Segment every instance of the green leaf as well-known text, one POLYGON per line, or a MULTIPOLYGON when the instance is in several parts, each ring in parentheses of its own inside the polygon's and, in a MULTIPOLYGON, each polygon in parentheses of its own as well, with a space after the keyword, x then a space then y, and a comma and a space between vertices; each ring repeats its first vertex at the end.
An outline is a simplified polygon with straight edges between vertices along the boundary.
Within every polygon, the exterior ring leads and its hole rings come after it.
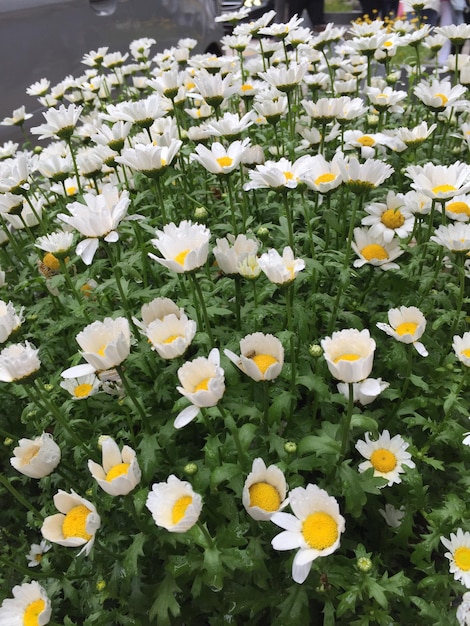
POLYGON ((139 571, 138 565, 138 561, 139 557, 144 555, 143 547, 147 538, 143 533, 139 533, 134 536, 133 542, 125 552, 124 554, 123 565, 126 571, 126 575, 133 576, 137 575, 139 571))
POLYGON ((372 578, 368 578, 366 583, 370 594, 377 602, 382 608, 387 609, 388 607, 388 601, 384 592, 383 588, 372 578))
POLYGON ((157 618, 156 622, 160 626, 171 626, 170 615, 177 618, 180 614, 180 607, 176 599, 176 594, 181 592, 181 590, 171 575, 167 573, 164 579, 158 586, 155 594, 156 598, 149 611, 149 619, 151 621, 157 618))

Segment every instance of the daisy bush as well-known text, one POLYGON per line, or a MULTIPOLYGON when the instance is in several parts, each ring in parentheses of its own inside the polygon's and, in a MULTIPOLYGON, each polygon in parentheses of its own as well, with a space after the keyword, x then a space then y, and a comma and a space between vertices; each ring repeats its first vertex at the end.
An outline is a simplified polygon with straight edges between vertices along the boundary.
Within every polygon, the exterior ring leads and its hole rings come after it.
MULTIPOLYGON (((142 37, 120 53, 103 47, 83 56, 84 73, 52 86, 46 77, 27 90, 45 107, 21 145, 9 141, 0 148, 0 369, 2 470, 0 626, 59 624, 64 626, 230 624, 272 625, 469 624, 470 516, 468 508, 470 323, 468 294, 470 239, 470 59, 462 50, 470 38, 470 25, 434 30, 414 19, 364 22, 313 33, 297 17, 278 25, 272 12, 249 24, 232 13, 233 31, 223 39, 223 55, 196 54, 192 38, 158 54, 151 50, 156 41, 142 37), (434 58, 449 38, 454 47, 444 68, 434 58)), ((24 109, 2 123, 21 125, 29 116, 24 109)))

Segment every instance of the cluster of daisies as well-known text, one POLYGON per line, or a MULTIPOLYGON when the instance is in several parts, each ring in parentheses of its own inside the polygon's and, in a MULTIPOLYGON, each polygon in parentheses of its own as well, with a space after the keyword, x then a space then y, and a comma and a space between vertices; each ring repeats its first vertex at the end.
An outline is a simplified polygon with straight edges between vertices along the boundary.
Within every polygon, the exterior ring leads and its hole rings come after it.
MULTIPOLYGON (((297 16, 280 25, 271 11, 249 24, 243 11, 223 17, 235 23, 232 33, 224 38, 222 56, 192 53, 197 41, 185 38, 173 49, 151 55, 152 39, 134 41, 125 55, 102 48, 84 55, 85 74, 52 85, 45 78, 27 89, 45 108, 44 123, 32 127, 31 134, 46 146, 37 150, 8 141, 0 149, 0 287, 5 295, 0 309, 0 382, 22 385, 30 401, 47 412, 78 447, 89 448, 37 381, 43 369, 39 349, 30 341, 14 342, 25 321, 25 308, 7 299, 21 289, 21 267, 40 277, 62 314, 65 293, 85 322, 75 338, 80 353, 67 355, 75 364, 58 372, 59 387, 79 402, 101 393, 130 400, 134 420, 145 422, 148 414, 124 365, 140 339, 162 360, 183 358, 200 332, 206 333, 211 348, 177 368, 173 395, 187 404, 174 417, 174 429, 183 429, 212 407, 228 422, 223 405, 226 383, 222 357, 255 383, 277 382, 284 370, 285 345, 269 327, 242 336, 237 351, 224 345, 221 355, 199 278, 214 265, 219 273, 252 290, 261 276, 286 294, 288 331, 293 331, 292 296, 300 278, 322 250, 345 249, 340 259, 344 271, 399 272, 404 255, 416 248, 433 251, 439 271, 455 272, 459 290, 449 347, 464 370, 470 366, 470 331, 461 332, 470 249, 470 108, 470 57, 461 51, 470 38, 470 25, 433 28, 418 20, 376 21, 339 28, 330 23, 321 34, 308 30, 297 16), (196 321, 175 301, 161 294, 134 309, 124 252, 131 249, 141 284, 148 288, 159 269, 179 277, 181 288, 195 294, 196 321), (109 315, 109 301, 103 300, 99 320, 96 307, 103 292, 92 269, 105 262, 113 279, 122 314, 109 315), (280 233, 281 247, 261 250, 270 224, 280 233), (455 47, 444 68, 432 65, 439 51, 449 40, 455 47), (276 214, 263 201, 270 193, 278 199, 276 214), (406 50, 408 62, 400 69, 393 61, 406 50), (152 211, 141 200, 149 189, 152 194, 152 211), (317 231, 318 214, 326 218, 317 231)), ((283 530, 271 540, 274 550, 297 550, 292 566, 293 581, 304 583, 314 560, 336 552, 347 527, 337 499, 315 483, 289 489, 282 469, 256 456, 246 477, 240 498, 248 515, 260 522, 270 521, 283 530)), ((372 404, 391 384, 372 375, 376 342, 368 328, 334 330, 345 295, 340 281, 329 327, 311 349, 312 357, 321 355, 349 407, 340 429, 340 459, 349 453, 352 407, 372 404)), ((32 546, 28 564, 35 567, 52 544, 81 549, 77 554, 89 555, 102 520, 94 504, 72 490, 59 490, 52 499, 58 512, 43 519, 41 542, 32 546)), ((204 497, 173 473, 150 488, 145 504, 157 527, 183 534, 200 522, 204 497)), ((402 474, 416 468, 406 439, 385 429, 355 441, 355 449, 363 458, 357 471, 371 471, 381 488, 401 483, 402 474)), ((141 482, 142 474, 135 449, 103 434, 100 438, 101 464, 89 457, 89 474, 109 496, 128 496, 141 482)), ((12 468, 34 480, 50 476, 61 463, 61 448, 50 432, 20 439, 11 459, 12 468)), ((35 581, 16 586, 0 608, 0 624, 47 624, 53 612, 46 591, 35 581)), ((376 328, 426 359, 426 318, 419 307, 402 305, 383 312, 376 328)), ((470 532, 460 528, 442 539, 454 578, 470 589, 470 532)), ((387 503, 381 513, 390 527, 399 527, 404 512, 387 503)), ((296 344, 290 339, 288 354, 291 389, 296 387, 296 344)), ((1 123, 23 127, 30 116, 23 107, 1 123)), ((236 297, 237 331, 243 314, 236 297)), ((139 431, 131 421, 128 426, 131 441, 139 431)), ((465 600, 459 613, 467 616, 465 600)))

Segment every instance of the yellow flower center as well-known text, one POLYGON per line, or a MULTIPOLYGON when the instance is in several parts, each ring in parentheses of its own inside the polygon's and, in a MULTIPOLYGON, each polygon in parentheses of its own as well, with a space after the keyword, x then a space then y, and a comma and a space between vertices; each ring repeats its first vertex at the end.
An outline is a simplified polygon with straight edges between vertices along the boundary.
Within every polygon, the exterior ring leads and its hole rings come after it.
POLYGON ((176 340, 178 338, 183 337, 183 335, 179 334, 175 334, 177 335, 172 335, 163 341, 162 343, 167 344, 169 344, 176 340))
POLYGON ((60 264, 59 260, 51 253, 49 252, 45 254, 45 255, 42 262, 48 268, 52 270, 57 271, 60 269, 60 264))
POLYGON ((470 548, 462 546, 457 548, 454 553, 453 557, 455 562, 457 566, 460 570, 466 571, 470 570, 470 548))
POLYGON ((395 468, 397 464, 397 460, 395 455, 389 450, 381 448, 376 450, 371 454, 370 461, 375 469, 382 473, 386 473, 390 472, 395 468))
POLYGON ((204 379, 195 386, 193 393, 196 393, 197 391, 204 390, 208 390, 209 381, 211 380, 211 377, 209 377, 204 379))
POLYGON ((39 445, 31 445, 21 459, 21 465, 28 465, 35 456, 37 455, 41 448, 39 445))
POLYGON ((470 205, 465 202, 461 201, 455 201, 457 202, 452 202, 446 205, 446 210, 452 213, 459 214, 464 214, 470 217, 470 205))
POLYGON ((233 159, 227 156, 223 156, 216 159, 217 163, 222 167, 228 167, 232 165, 233 161, 233 159))
POLYGON ((470 348, 466 348, 468 349, 464 349, 461 353, 463 355, 468 358, 470 358, 470 348))
POLYGON ((447 104, 448 100, 447 96, 441 93, 438 93, 433 95, 435 98, 439 98, 441 101, 442 106, 444 106, 447 104))
POLYGON ((185 249, 187 250, 184 250, 175 256, 174 260, 179 264, 182 266, 184 266, 184 262, 186 257, 190 250, 189 249, 185 249))
POLYGON ((398 335, 402 336, 406 334, 408 334, 413 335, 417 329, 418 325, 417 323, 409 322, 405 322, 397 326, 395 330, 398 335))
POLYGON ((109 470, 106 475, 106 481, 110 482, 116 478, 122 475, 127 474, 130 464, 126 463, 121 463, 116 465, 109 470))
POLYGON ((89 395, 93 388, 93 385, 89 383, 83 383, 76 386, 73 391, 75 397, 78 398, 85 398, 89 395))
POLYGON ((65 538, 74 537, 78 537, 86 540, 87 542, 93 536, 86 532, 86 523, 88 516, 91 512, 85 505, 81 504, 72 508, 65 516, 62 526, 62 533, 65 538))
POLYGON ((388 258, 388 254, 386 250, 382 246, 378 244, 370 244, 366 246, 361 250, 362 256, 368 261, 375 259, 380 260, 384 260, 388 258))
POLYGON ((107 345, 108 344, 104 344, 97 350, 97 354, 104 357, 105 356, 105 352, 107 345))
POLYGON ((377 98, 383 98, 388 99, 388 95, 385 93, 381 93, 377 95, 377 98))
POLYGON ((245 84, 241 86, 241 91, 244 92, 250 91, 253 90, 253 86, 250 84, 245 84))
POLYGON ((397 209, 388 209, 382 214, 381 219, 382 223, 389 229, 396 229, 402 226, 405 222, 405 218, 401 212, 397 209))
POLYGON ((387 41, 383 43, 383 46, 386 47, 391 47, 393 46, 393 42, 391 41, 387 41))
POLYGON ((251 359, 256 365, 263 375, 264 375, 269 367, 274 364, 278 362, 276 358, 269 354, 255 354, 251 359))
POLYGON ((375 141, 371 136, 367 135, 363 135, 357 139, 358 143, 359 143, 363 146, 368 147, 375 145, 375 141))
POLYGON ((77 194, 78 190, 78 187, 74 186, 70 186, 66 188, 66 192, 68 196, 72 196, 77 194))
POLYGON ((44 611, 45 607, 45 601, 42 599, 38 599, 28 604, 24 612, 23 619, 23 626, 38 626, 39 622, 39 618, 40 614, 44 611))
POLYGON ((351 361, 355 361, 361 358, 362 357, 358 354, 352 353, 346 353, 339 356, 334 359, 334 363, 337 363, 342 360, 351 361))
POLYGON ((315 179, 314 184, 319 185, 322 183, 327 183, 332 181, 336 179, 335 175, 331 173, 324 173, 315 179))
POLYGON ((264 482, 259 482, 249 486, 250 502, 250 506, 255 506, 269 512, 276 511, 280 508, 281 500, 278 490, 271 484, 264 482))
POLYGON ((433 188, 432 191, 434 194, 452 192, 450 191, 454 191, 457 189, 455 187, 449 184, 442 184, 444 185, 439 185, 433 188))
POLYGON ((293 173, 289 171, 285 171, 284 173, 283 171, 286 180, 293 180, 294 178, 294 177, 293 173))
POLYGON ((302 535, 310 547, 319 550, 323 550, 333 545, 338 537, 338 525, 332 516, 323 512, 318 512, 310 515, 305 519, 302 525, 302 535))
POLYGON ((182 520, 184 516, 188 507, 192 502, 192 496, 186 495, 179 498, 174 505, 172 511, 172 523, 176 525, 182 520))

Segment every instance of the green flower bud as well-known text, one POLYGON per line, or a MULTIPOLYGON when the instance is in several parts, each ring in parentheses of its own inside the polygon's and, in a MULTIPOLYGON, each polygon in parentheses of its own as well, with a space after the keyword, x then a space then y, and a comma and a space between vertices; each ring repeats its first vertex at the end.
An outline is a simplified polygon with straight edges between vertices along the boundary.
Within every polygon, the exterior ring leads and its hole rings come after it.
POLYGON ((203 220, 207 219, 208 215, 209 214, 207 209, 203 206, 200 206, 195 208, 194 213, 194 218, 197 220, 203 221, 203 220))
POLYGON ((54 388, 55 387, 51 384, 48 383, 44 384, 44 390, 47 392, 51 392, 54 388))
POLYGON ((323 354, 323 350, 321 346, 317 344, 310 344, 309 349, 309 354, 314 358, 318 358, 322 356, 323 354))
POLYGON ((356 564, 358 568, 360 571, 365 573, 369 572, 372 568, 372 562, 370 558, 364 556, 357 558, 356 564))
POLYGON ((189 476, 195 475, 197 473, 198 469, 198 468, 197 464, 193 462, 190 462, 185 465, 183 472, 189 476))
POLYGON ((297 445, 296 443, 291 441, 288 441, 284 443, 284 450, 289 454, 293 454, 297 452, 297 445))

